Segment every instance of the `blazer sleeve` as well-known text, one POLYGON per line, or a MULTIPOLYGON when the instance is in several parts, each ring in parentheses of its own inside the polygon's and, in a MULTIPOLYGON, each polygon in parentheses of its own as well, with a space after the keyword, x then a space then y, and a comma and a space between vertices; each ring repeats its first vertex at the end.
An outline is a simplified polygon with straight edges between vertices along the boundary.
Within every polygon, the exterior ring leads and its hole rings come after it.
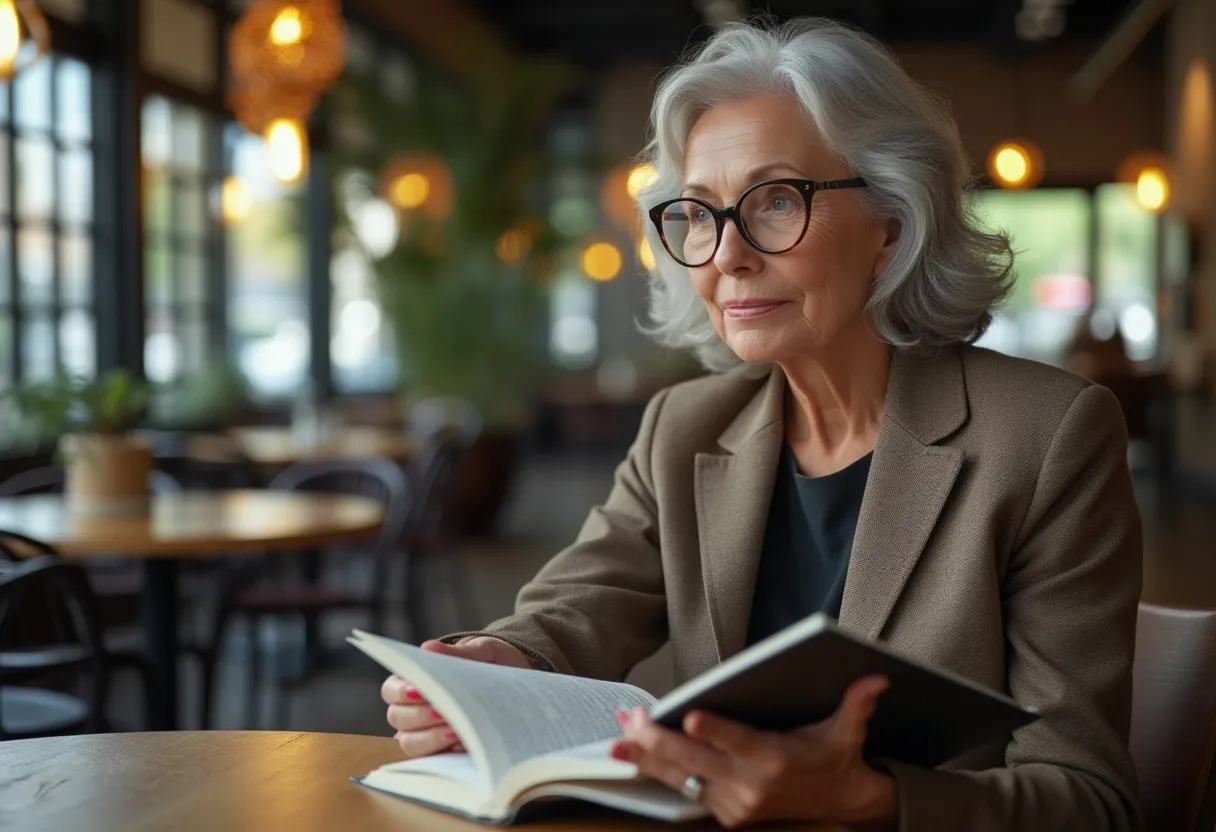
POLYGON ((667 639, 666 603, 651 455, 658 420, 668 390, 656 395, 646 407, 639 432, 624 461, 616 469, 613 487, 605 503, 592 509, 575 542, 550 560, 518 593, 515 614, 496 621, 477 633, 458 633, 442 638, 449 643, 474 634, 501 638, 526 654, 538 669, 610 680, 622 680, 633 666, 656 651, 667 639))
POLYGON ((1002 584, 1009 692, 1017 701, 1040 708, 1039 720, 1016 731, 1007 747, 1005 768, 976 772, 930 770, 894 763, 884 765, 898 783, 901 832, 973 831, 978 832, 1071 832, 1139 829, 1137 786, 1128 746, 1136 614, 1142 583, 1142 545, 1140 517, 1126 460, 1127 436, 1118 402, 1109 391, 1096 385, 1083 388, 1070 406, 1049 445, 1026 517, 1015 540, 1002 584))

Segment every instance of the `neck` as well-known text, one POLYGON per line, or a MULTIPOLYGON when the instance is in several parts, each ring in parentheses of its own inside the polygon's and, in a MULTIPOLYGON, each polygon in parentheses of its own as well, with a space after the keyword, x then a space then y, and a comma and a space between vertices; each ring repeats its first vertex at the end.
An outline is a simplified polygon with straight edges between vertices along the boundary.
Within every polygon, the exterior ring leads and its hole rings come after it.
POLYGON ((809 447, 829 457, 838 455, 860 456, 872 449, 876 441, 884 407, 889 367, 889 348, 863 325, 841 332, 829 348, 779 363, 787 379, 789 391, 786 402, 786 438, 793 447, 809 447))

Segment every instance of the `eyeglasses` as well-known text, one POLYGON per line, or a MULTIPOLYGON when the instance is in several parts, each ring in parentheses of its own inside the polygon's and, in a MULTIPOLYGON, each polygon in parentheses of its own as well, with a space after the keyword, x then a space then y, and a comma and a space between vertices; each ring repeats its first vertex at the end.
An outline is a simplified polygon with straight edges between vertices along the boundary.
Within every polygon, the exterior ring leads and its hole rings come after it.
POLYGON ((762 182, 750 187, 740 196, 735 205, 719 209, 700 199, 685 197, 666 201, 651 208, 648 213, 669 255, 685 267, 696 268, 712 261, 720 244, 726 220, 732 218, 744 240, 755 249, 765 254, 781 254, 794 248, 804 237, 809 224, 812 197, 817 191, 868 187, 865 179, 859 178, 824 181, 784 178, 762 182))

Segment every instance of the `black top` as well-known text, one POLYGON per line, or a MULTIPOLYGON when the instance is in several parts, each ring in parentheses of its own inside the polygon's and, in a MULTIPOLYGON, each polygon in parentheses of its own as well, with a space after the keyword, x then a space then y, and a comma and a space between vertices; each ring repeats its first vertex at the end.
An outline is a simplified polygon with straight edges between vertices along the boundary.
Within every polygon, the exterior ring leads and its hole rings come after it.
POLYGON ((750 645, 811 614, 823 612, 838 619, 849 561, 872 455, 868 454, 840 471, 819 478, 800 475, 792 449, 785 445, 779 462, 757 578, 747 640, 750 645))

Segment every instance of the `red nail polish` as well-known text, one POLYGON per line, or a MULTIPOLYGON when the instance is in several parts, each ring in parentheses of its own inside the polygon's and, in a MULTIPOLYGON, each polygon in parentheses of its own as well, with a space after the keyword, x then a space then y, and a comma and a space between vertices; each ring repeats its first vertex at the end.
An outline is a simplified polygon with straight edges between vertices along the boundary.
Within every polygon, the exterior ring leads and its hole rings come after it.
POLYGON ((628 722, 629 714, 627 710, 623 709, 618 709, 615 714, 615 718, 618 725, 622 727, 628 722))
POLYGON ((610 756, 615 759, 624 761, 628 761, 629 753, 628 747, 621 743, 617 743, 612 746, 610 750, 610 756))
POLYGON ((442 716, 436 709, 432 708, 431 711, 432 716, 437 719, 442 720, 443 718, 442 716))
POLYGON ((457 735, 455 731, 449 728, 445 731, 444 735, 447 740, 455 741, 458 739, 457 735))
POLYGON ((423 697, 415 687, 407 687, 405 693, 407 699, 418 701, 422 701, 423 697))

